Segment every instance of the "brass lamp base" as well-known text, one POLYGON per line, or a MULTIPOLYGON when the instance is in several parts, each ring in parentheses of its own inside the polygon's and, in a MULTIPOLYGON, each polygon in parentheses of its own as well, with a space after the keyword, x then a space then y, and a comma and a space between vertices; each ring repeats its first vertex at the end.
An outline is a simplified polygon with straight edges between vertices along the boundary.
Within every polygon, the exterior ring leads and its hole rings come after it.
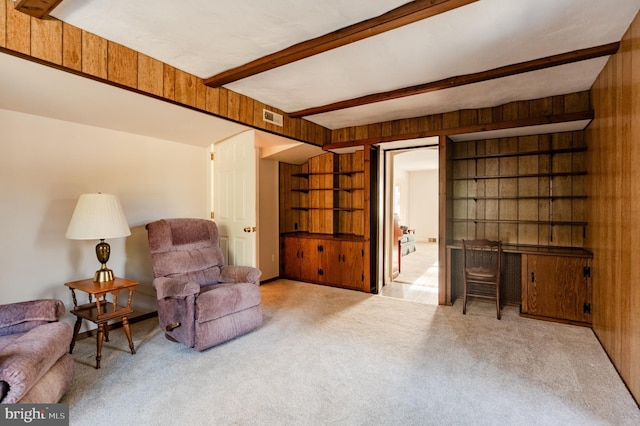
POLYGON ((109 244, 104 241, 102 238, 96 246, 96 254, 98 259, 101 263, 101 267, 94 275, 93 282, 100 283, 109 281, 113 281, 114 277, 112 270, 107 268, 107 262, 110 256, 110 248, 109 244))
MULTIPOLYGON (((97 283, 101 283, 109 281, 113 281, 114 279, 113 270, 105 268, 102 268, 95 272, 93 281, 97 283)), ((102 265, 105 266, 107 265, 102 265)))

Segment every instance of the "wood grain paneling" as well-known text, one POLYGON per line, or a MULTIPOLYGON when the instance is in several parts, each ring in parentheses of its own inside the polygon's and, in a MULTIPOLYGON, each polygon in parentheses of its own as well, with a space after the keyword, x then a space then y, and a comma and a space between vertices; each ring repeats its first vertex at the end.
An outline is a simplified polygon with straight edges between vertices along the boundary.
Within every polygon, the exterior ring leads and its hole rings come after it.
POLYGON ((65 67, 75 71, 82 71, 82 30, 76 27, 67 24, 63 24, 63 33, 62 48, 63 60, 62 65, 65 67))
POLYGON ((163 96, 163 80, 164 74, 163 63, 146 55, 138 54, 138 81, 137 86, 139 90, 159 96, 163 96))
POLYGON ((82 31, 82 72, 104 79, 107 79, 108 75, 108 67, 107 63, 108 51, 108 44, 107 40, 85 31, 82 31))
POLYGON ((579 120, 591 118, 591 107, 589 103, 589 91, 531 100, 514 102, 490 108, 463 110, 403 120, 397 120, 367 125, 335 129, 331 131, 331 148, 339 148, 342 142, 346 146, 362 145, 417 138, 475 132, 513 127, 529 126, 551 122, 579 120), (355 139, 352 135, 367 135, 366 137, 355 139), (381 129, 374 133, 371 129, 381 129))
POLYGON ((163 63, 163 97, 171 100, 175 100, 176 94, 176 69, 169 65, 163 63))
MULTIPOLYGON (((640 307, 640 288, 637 284, 640 276, 640 240, 636 237, 640 231, 640 169, 636 166, 640 158, 640 149, 637 144, 640 139, 640 17, 636 17, 622 40, 619 52, 611 57, 591 89, 591 100, 597 116, 587 130, 589 150, 586 155, 590 174, 585 182, 590 196, 587 206, 587 216, 590 226, 587 236, 587 245, 592 248, 594 254, 592 275, 593 285, 593 329, 623 379, 638 402, 640 402, 640 307)), ((570 102, 565 102, 565 109, 571 108, 570 102)))
POLYGON ((175 100, 180 103, 195 107, 196 103, 196 77, 179 69, 175 69, 175 100))
POLYGON ((31 18, 31 55, 36 58, 44 60, 58 65, 62 65, 62 38, 63 34, 61 22, 56 20, 43 20, 31 18))
POLYGON ((138 84, 138 53, 135 51, 119 44, 111 42, 108 42, 108 79, 113 82, 133 88, 137 88, 138 84))
POLYGON ((31 16, 19 12, 14 9, 12 0, 6 0, 6 47, 17 52, 29 55, 31 41, 30 37, 31 29, 31 16))
POLYGON ((205 109, 210 112, 214 114, 220 114, 220 89, 207 87, 206 92, 206 104, 205 109))
POLYGON ((219 101, 218 106, 219 110, 218 113, 223 116, 228 116, 228 96, 229 90, 225 88, 220 88, 218 91, 218 97, 219 101))
POLYGON ((196 108, 200 109, 201 110, 206 110, 206 92, 207 86, 204 85, 202 79, 197 79, 196 84, 196 108))
POLYGON ((7 31, 6 27, 7 15, 6 17, 7 9, 7 2, 11 0, 0 1, 0 47, 6 47, 6 37, 7 31))

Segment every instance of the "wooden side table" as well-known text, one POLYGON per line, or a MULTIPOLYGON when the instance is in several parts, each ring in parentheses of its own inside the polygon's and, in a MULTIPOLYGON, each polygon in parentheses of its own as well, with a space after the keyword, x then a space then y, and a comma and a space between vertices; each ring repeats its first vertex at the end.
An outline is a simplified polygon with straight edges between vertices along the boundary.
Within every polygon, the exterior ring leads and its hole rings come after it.
POLYGON ((139 282, 115 277, 114 280, 100 283, 96 283, 89 279, 65 283, 71 290, 74 307, 70 312, 77 316, 72 340, 70 346, 69 353, 72 353, 83 318, 98 325, 97 342, 96 369, 100 368, 101 355, 103 340, 108 341, 108 320, 121 320, 123 328, 128 340, 130 349, 132 354, 136 354, 127 317, 133 312, 131 305, 134 288, 139 282), (79 290, 88 293, 89 304, 78 305, 75 290, 79 290), (122 290, 127 290, 128 294, 126 306, 118 306, 118 295, 122 290), (111 301, 107 300, 107 294, 111 294, 111 301))

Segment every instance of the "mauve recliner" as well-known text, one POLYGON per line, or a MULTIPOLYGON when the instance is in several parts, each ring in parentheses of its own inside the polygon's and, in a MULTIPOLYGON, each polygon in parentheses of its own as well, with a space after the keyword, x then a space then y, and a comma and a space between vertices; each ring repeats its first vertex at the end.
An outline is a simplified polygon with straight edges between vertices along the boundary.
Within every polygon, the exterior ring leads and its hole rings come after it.
POLYGON ((252 267, 226 265, 219 245, 217 225, 212 221, 203 219, 179 218, 158 220, 147 225, 148 235, 154 279, 153 284, 157 293, 158 313, 160 326, 169 338, 200 351, 244 334, 260 326, 263 319, 260 303, 261 297, 259 286, 260 270, 252 267))

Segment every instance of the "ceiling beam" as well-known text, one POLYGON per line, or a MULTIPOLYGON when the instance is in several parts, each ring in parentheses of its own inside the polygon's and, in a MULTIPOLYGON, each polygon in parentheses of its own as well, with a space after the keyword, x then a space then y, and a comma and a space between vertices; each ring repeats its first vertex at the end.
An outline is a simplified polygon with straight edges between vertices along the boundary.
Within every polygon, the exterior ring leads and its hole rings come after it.
POLYGON ((544 116, 511 120, 482 124, 478 124, 442 129, 423 131, 362 139, 345 142, 341 142, 326 144, 322 146, 322 150, 327 150, 360 146, 365 146, 382 143, 423 138, 437 136, 450 136, 471 133, 519 128, 542 125, 587 120, 593 120, 595 114, 593 110, 580 112, 556 114, 544 116))
POLYGON ((404 26, 454 9, 477 1, 479 0, 416 0, 378 16, 349 26, 313 39, 299 43, 282 50, 229 70, 223 72, 204 80, 204 84, 210 87, 217 87, 312 56, 404 26))
POLYGON ((48 17, 50 12, 63 0, 13 0, 15 4, 14 5, 14 9, 26 14, 34 17, 39 19, 43 19, 48 17))
POLYGON ((615 54, 621 45, 618 41, 609 44, 583 49, 501 67, 481 72, 452 77, 441 80, 360 97, 288 113, 290 118, 297 118, 380 102, 466 85, 519 74, 595 58, 615 54))

